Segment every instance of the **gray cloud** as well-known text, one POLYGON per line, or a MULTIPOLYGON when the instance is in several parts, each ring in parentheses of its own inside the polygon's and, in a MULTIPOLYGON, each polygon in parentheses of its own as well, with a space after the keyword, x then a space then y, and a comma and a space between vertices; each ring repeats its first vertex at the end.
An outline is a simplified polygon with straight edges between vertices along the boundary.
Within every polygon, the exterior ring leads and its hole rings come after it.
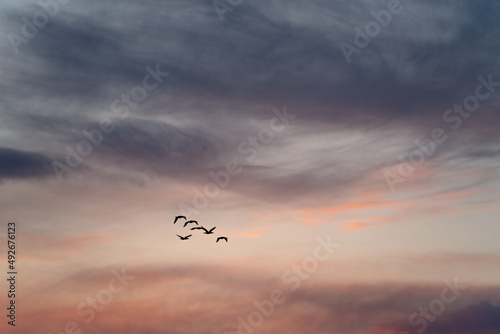
POLYGON ((116 129, 110 134, 105 136, 102 146, 98 148, 97 155, 103 160, 108 160, 115 165, 128 166, 147 172, 153 172, 160 175, 176 176, 180 174, 186 174, 199 172, 217 156, 217 150, 207 137, 197 129, 188 129, 184 130, 168 124, 146 120, 129 120, 118 123, 116 129))
MULTIPOLYGON (((99 173, 100 168, 112 164, 121 169, 143 170, 154 175, 199 178, 200 171, 216 168, 234 155, 238 144, 255 129, 254 124, 268 118, 271 107, 287 105, 290 110, 302 111, 296 126, 303 129, 292 133, 298 140, 288 145, 275 142, 284 152, 293 151, 296 144, 316 133, 318 123, 348 132, 365 131, 364 141, 333 148, 327 143, 311 146, 307 155, 308 164, 297 166, 292 163, 297 157, 278 163, 270 159, 257 166, 248 164, 249 173, 241 176, 239 191, 251 193, 272 185, 268 193, 289 194, 298 191, 314 192, 329 187, 345 187, 397 162, 397 155, 413 148, 412 142, 425 136, 436 126, 443 126, 442 115, 445 110, 474 92, 478 75, 500 77, 498 62, 500 27, 496 18, 500 8, 495 1, 472 5, 466 1, 428 1, 404 3, 405 9, 348 65, 339 47, 340 41, 352 42, 355 26, 362 26, 372 18, 369 11, 384 9, 387 3, 362 1, 351 3, 320 1, 306 3, 276 0, 244 2, 220 22, 211 2, 175 1, 121 2, 119 7, 112 2, 89 1, 84 5, 73 2, 67 5, 21 49, 21 55, 13 56, 9 44, 4 41, 0 55, 3 61, 0 89, 6 96, 0 118, 9 122, 12 131, 35 134, 34 138, 21 138, 19 148, 33 147, 42 140, 55 157, 63 154, 66 143, 76 143, 82 139, 81 131, 109 113, 111 101, 141 82, 146 66, 158 65, 172 74, 169 83, 159 87, 134 114, 104 141, 89 160, 92 173, 99 173), (281 169, 289 176, 278 175, 281 169)), ((456 135, 464 140, 474 133, 484 134, 474 143, 487 148, 498 139, 499 117, 495 111, 496 98, 489 99, 456 135)), ((28 17, 39 7, 18 3, 4 6, 4 31, 20 32, 22 15, 28 17)), ((432 159, 440 165, 440 155, 457 149, 448 143, 432 159)), ((458 154, 470 159, 477 158, 459 150, 458 154)))

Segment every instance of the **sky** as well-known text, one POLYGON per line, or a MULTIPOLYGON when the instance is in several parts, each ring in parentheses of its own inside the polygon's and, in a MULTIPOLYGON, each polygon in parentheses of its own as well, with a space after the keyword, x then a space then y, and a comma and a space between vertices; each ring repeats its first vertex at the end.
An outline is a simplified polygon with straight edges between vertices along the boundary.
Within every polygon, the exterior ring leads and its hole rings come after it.
POLYGON ((498 194, 500 190, 500 22, 500 5, 497 1, 401 0, 310 0, 142 0, 59 0, 23 1, 3 0, 0 4, 0 255, 5 278, 0 285, 2 316, 0 333, 35 334, 230 334, 303 334, 500 334, 500 235, 498 194), (15 222, 15 297, 9 297, 8 230, 8 222, 15 222), (207 228, 217 227, 209 236, 173 220, 181 214, 207 228), (11 302, 15 301, 15 324, 9 316, 11 302), (215 242, 220 235, 229 240, 215 242))

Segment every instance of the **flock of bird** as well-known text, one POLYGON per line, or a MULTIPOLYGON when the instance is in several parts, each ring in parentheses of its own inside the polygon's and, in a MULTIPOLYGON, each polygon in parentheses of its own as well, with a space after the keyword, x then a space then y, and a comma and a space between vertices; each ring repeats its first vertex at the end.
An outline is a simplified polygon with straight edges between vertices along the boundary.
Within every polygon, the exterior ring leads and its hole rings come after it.
MULTIPOLYGON (((210 234, 214 234, 213 230, 214 231, 217 227, 214 227, 209 230, 202 226, 199 226, 198 222, 194 220, 189 220, 184 216, 176 216, 174 222, 173 221, 174 225, 179 219, 184 219, 185 221, 184 225, 183 226, 184 228, 190 224, 195 224, 198 226, 194 227, 193 227, 189 230, 203 230, 203 233, 208 235, 210 234)), ((181 236, 177 234, 177 235, 180 239, 181 240, 189 240, 189 238, 193 235, 191 234, 190 234, 186 236, 181 236)), ((224 236, 221 236, 217 238, 216 243, 220 241, 220 240, 224 240, 228 243, 228 238, 224 236)))

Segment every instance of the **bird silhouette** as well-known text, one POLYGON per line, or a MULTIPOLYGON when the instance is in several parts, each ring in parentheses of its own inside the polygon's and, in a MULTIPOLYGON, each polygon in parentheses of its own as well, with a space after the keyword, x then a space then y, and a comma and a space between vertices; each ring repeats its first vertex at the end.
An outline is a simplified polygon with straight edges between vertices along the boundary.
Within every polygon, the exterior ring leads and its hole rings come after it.
POLYGON ((227 243, 228 241, 227 237, 222 236, 224 237, 218 237, 216 241, 216 243, 220 240, 225 240, 227 243))
POLYGON ((191 221, 187 221, 184 225, 183 227, 185 227, 189 224, 192 223, 196 223, 194 224, 198 225, 197 221, 193 220, 189 220, 191 221))
POLYGON ((204 229, 204 234, 213 234, 213 230, 214 231, 216 227, 211 228, 213 229, 208 230, 202 226, 203 231, 204 229))
POLYGON ((177 220, 182 218, 186 220, 186 217, 184 216, 176 216, 174 221, 174 225, 177 221, 177 220))
POLYGON ((187 240, 193 235, 188 235, 184 237, 179 235, 176 235, 182 240, 187 240))

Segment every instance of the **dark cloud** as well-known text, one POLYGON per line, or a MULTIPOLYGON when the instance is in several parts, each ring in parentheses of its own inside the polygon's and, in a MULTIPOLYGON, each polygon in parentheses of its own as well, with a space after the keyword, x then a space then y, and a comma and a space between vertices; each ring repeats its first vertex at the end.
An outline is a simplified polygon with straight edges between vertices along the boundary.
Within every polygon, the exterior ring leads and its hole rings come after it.
POLYGON ((498 42, 499 27, 494 14, 499 11, 498 4, 488 1, 472 6, 464 2, 452 3, 448 2, 405 4, 405 10, 391 21, 390 25, 350 64, 346 62, 339 47, 341 41, 352 42, 355 25, 362 26, 371 19, 370 10, 384 9, 384 2, 368 5, 362 1, 359 6, 321 1, 309 5, 280 1, 244 3, 227 16, 227 21, 220 23, 210 3, 185 2, 136 4, 126 1, 121 9, 108 3, 90 3, 91 11, 73 4, 51 20, 27 46, 27 61, 34 61, 42 69, 37 76, 21 77, 19 83, 27 85, 40 94, 73 95, 83 99, 105 98, 107 85, 122 83, 131 84, 140 79, 147 64, 163 63, 174 75, 182 97, 212 100, 221 95, 228 100, 252 101, 256 103, 281 102, 308 109, 311 117, 354 123, 377 116, 380 120, 421 116, 431 117, 474 87, 477 75, 495 72, 498 68, 496 55, 500 50, 498 42), (438 32, 430 33, 415 20, 422 18, 438 32), (299 9, 303 13, 295 20, 290 15, 299 9), (471 48, 481 52, 470 52, 471 48))
MULTIPOLYGON (((345 133, 364 131, 364 140, 331 147, 327 142, 299 151, 306 163, 297 166, 291 153, 288 159, 259 161, 247 166, 247 173, 234 182, 242 193, 260 193, 263 187, 275 198, 300 192, 312 192, 330 187, 347 188, 398 162, 397 156, 414 148, 413 139, 423 139, 435 126, 444 126, 442 117, 445 110, 474 92, 478 76, 491 74, 499 81, 500 26, 497 19, 500 7, 494 0, 472 5, 466 1, 439 1, 403 2, 404 8, 348 65, 339 46, 341 42, 353 42, 355 25, 361 27, 373 18, 369 11, 386 9, 386 2, 296 1, 273 0, 269 1, 245 1, 220 21, 210 1, 157 1, 137 2, 89 1, 84 5, 72 2, 61 9, 15 57, 6 42, 0 87, 6 97, 0 119, 6 119, 18 133, 33 133, 37 137, 23 141, 46 141, 55 155, 63 155, 66 143, 77 143, 82 139, 81 131, 109 112, 112 101, 142 82, 147 65, 172 73, 168 83, 161 84, 140 106, 123 124, 116 129, 91 156, 93 174, 112 163, 122 170, 142 170, 156 175, 194 178, 207 168, 217 168, 237 154, 236 146, 255 128, 255 123, 267 119, 272 106, 285 106, 302 114, 294 125, 303 129, 286 135, 307 139, 318 133, 319 125, 330 126, 330 132, 341 130, 345 133), (164 117, 176 121, 170 127, 164 117), (360 153, 371 161, 358 160, 360 153)), ((490 144, 498 140, 499 117, 495 110, 496 97, 491 97, 457 133, 456 137, 466 140, 473 134, 482 133, 473 142, 482 158, 490 144)), ((29 18, 38 6, 5 6, 5 30, 19 32, 23 15, 29 18)), ((431 159, 442 165, 441 156, 458 149, 449 140, 431 159)), ((301 140, 272 143, 283 152, 292 152, 301 140)), ((470 152, 458 151, 459 155, 471 160, 470 152)))
MULTIPOLYGON (((483 301, 471 304, 461 308, 436 317, 435 321, 428 322, 428 326, 425 330, 426 333, 433 334, 468 334, 472 333, 483 334, 494 334, 500 332, 500 305, 496 305, 490 301, 483 301)), ((404 326, 391 328, 390 333, 397 333, 410 330, 408 324, 404 326)))
POLYGON ((433 324, 429 328, 429 333, 435 334, 468 333, 487 334, 500 332, 500 305, 493 305, 490 301, 485 301, 480 303, 467 306, 462 310, 454 312, 433 324))
POLYGON ((0 148, 0 180, 5 179, 37 178, 41 177, 45 177, 53 173, 51 165, 52 160, 46 156, 38 153, 27 152, 6 148, 0 148))

